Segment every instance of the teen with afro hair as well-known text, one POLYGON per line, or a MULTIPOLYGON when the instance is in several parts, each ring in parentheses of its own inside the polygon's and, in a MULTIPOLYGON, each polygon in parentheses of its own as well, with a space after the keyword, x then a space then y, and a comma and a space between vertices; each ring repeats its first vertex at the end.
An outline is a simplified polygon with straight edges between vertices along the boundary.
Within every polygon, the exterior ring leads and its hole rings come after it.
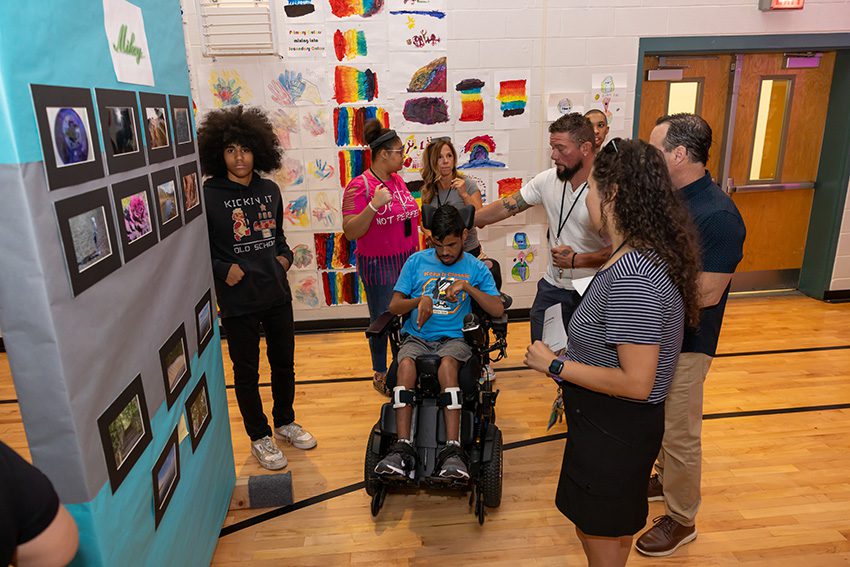
POLYGON ((207 178, 204 187, 210 246, 217 297, 233 365, 235 392, 245 428, 251 440, 252 453, 263 467, 274 470, 284 468, 288 462, 273 438, 284 440, 301 450, 316 447, 316 439, 294 422, 294 324, 291 293, 286 274, 294 258, 283 233, 283 206, 279 186, 257 173, 268 173, 280 167, 281 149, 268 117, 259 109, 238 106, 209 112, 197 131, 202 171, 207 178), (265 332, 268 358, 271 369, 274 431, 270 428, 259 392, 259 345, 261 324, 265 332))

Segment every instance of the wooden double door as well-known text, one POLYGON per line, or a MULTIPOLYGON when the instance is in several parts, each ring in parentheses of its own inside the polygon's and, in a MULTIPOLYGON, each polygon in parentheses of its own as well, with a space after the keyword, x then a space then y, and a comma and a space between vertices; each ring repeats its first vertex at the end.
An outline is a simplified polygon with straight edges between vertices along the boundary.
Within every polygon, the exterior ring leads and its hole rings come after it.
POLYGON ((658 117, 678 111, 696 112, 709 123, 713 132, 713 142, 707 167, 714 179, 734 200, 748 228, 743 257, 733 281, 733 290, 797 288, 811 213, 835 58, 835 52, 796 54, 779 53, 733 53, 663 56, 647 56, 644 61, 644 71, 664 70, 668 79, 650 80, 648 72, 644 75, 639 121, 639 136, 647 141, 658 117))

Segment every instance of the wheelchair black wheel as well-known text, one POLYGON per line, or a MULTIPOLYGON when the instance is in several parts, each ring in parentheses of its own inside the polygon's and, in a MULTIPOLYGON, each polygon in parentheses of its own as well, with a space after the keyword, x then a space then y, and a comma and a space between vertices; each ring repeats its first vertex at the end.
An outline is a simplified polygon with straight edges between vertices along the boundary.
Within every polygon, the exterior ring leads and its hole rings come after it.
POLYGON ((485 512, 483 500, 479 491, 477 499, 476 497, 475 511, 479 524, 479 525, 483 525, 485 518, 485 512))
POLYGON ((364 472, 365 490, 369 496, 374 496, 383 485, 382 481, 380 480, 375 472, 375 468, 381 459, 380 453, 376 452, 380 447, 375 447, 376 441, 380 444, 380 437, 373 432, 370 432, 366 450, 364 465, 364 472))
POLYGON ((494 439, 491 459, 487 462, 482 464, 482 472, 479 490, 483 498, 483 504, 488 507, 494 508, 500 505, 502 494, 502 477, 503 473, 502 434, 501 430, 496 429, 494 439))
POLYGON ((386 488, 384 485, 379 483, 380 484, 372 497, 371 506, 371 513, 373 517, 377 516, 381 509, 385 500, 386 494, 386 488))

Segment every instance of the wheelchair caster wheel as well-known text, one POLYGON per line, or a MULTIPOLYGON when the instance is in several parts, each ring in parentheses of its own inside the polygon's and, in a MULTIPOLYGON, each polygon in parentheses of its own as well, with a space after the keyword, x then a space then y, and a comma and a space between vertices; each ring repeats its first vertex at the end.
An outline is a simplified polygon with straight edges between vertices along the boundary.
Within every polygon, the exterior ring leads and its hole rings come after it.
POLYGON ((483 525, 485 518, 485 511, 482 498, 478 498, 476 502, 475 509, 478 520, 479 525, 483 525))
POLYGON ((371 505, 371 513, 373 517, 377 516, 384 503, 386 495, 386 486, 381 485, 375 493, 372 498, 371 505))

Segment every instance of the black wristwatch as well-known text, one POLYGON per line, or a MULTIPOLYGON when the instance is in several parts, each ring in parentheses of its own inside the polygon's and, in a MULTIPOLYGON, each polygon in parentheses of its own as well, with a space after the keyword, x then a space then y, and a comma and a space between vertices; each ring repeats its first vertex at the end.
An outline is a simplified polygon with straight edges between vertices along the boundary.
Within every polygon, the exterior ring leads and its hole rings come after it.
POLYGON ((556 358, 550 363, 548 371, 550 375, 559 376, 562 370, 564 365, 564 361, 560 358, 556 358))

